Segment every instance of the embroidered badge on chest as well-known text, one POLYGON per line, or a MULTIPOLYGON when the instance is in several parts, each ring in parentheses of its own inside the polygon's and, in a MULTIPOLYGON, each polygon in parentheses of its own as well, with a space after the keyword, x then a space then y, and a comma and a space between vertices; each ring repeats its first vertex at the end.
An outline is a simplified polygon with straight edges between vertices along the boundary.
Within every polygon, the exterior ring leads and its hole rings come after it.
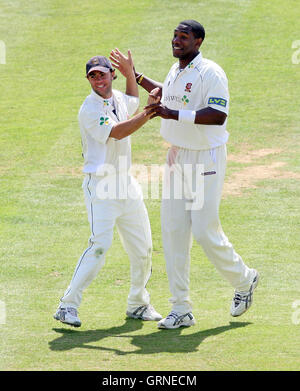
POLYGON ((193 83, 187 83, 185 87, 185 92, 191 92, 192 84, 193 83))
POLYGON ((100 117, 100 119, 99 124, 102 125, 108 125, 109 123, 109 118, 107 117, 100 117))
POLYGON ((185 94, 182 98, 182 103, 183 101, 184 107, 189 101, 189 100, 185 94))
POLYGON ((109 106, 109 101, 108 100, 104 100, 103 103, 104 106, 109 106))

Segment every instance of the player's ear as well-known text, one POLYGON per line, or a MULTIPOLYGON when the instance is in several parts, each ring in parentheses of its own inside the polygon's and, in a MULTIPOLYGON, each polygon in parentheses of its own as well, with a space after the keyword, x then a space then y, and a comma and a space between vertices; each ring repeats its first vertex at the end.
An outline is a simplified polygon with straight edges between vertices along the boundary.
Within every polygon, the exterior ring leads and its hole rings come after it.
POLYGON ((199 49, 203 41, 203 39, 201 38, 197 38, 196 43, 196 47, 199 49))
POLYGON ((115 75, 115 70, 113 70, 112 72, 111 70, 113 80, 115 80, 117 77, 116 73, 115 75))

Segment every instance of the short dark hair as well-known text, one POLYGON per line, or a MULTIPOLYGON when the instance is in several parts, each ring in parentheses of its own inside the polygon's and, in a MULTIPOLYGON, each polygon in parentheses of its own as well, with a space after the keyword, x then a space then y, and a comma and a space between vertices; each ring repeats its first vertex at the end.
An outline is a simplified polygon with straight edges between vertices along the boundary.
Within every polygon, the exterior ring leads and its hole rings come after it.
POLYGON ((185 26, 190 28, 193 33, 195 38, 202 38, 203 41, 205 37, 205 30, 203 26, 198 22, 194 20, 185 20, 181 22, 180 21, 179 25, 185 26))

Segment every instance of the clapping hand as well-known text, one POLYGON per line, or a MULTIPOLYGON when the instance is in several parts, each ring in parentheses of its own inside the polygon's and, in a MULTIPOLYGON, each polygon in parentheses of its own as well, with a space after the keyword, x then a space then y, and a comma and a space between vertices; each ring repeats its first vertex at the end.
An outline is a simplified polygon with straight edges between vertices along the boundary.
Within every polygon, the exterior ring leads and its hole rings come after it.
POLYGON ((144 108, 151 119, 156 117, 159 116, 166 119, 170 118, 170 111, 167 107, 162 104, 160 100, 161 98, 161 89, 159 88, 154 88, 150 93, 148 99, 147 106, 144 108))
POLYGON ((123 76, 127 78, 127 77, 133 73, 134 67, 131 52, 132 51, 128 50, 128 57, 127 57, 117 48, 113 50, 112 50, 109 57, 111 61, 113 66, 120 71, 123 76))
POLYGON ((159 103, 160 101, 161 96, 160 95, 160 88, 156 87, 158 88, 153 89, 149 94, 147 104, 149 105, 159 103))

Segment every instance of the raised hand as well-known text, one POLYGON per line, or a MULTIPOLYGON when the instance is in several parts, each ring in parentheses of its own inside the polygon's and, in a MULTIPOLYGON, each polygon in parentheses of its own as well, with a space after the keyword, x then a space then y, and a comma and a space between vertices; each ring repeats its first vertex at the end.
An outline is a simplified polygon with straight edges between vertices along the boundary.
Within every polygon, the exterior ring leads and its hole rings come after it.
POLYGON ((132 75, 133 72, 134 74, 134 67, 131 52, 132 51, 128 50, 128 57, 127 57, 117 48, 113 50, 112 50, 109 57, 111 61, 113 66, 121 72, 123 76, 127 78, 127 77, 132 75))

